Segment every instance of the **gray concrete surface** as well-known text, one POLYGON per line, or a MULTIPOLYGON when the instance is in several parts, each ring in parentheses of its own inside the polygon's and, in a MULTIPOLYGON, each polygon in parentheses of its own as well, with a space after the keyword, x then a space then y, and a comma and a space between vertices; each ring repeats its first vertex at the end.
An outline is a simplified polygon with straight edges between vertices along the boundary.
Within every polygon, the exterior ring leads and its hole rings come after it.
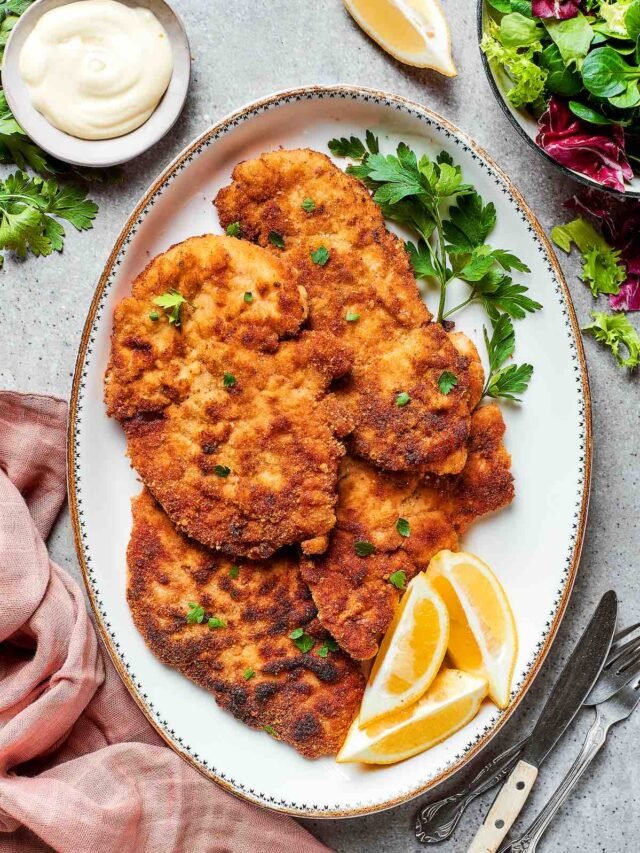
MULTIPOLYGON (((68 396, 77 345, 96 279, 126 215, 150 180, 188 141, 232 108, 278 89, 304 84, 347 82, 381 88, 416 99, 452 120, 476 139, 511 176, 547 229, 563 218, 561 203, 575 188, 532 152, 513 130, 494 101, 482 69, 475 36, 473 0, 442 0, 451 21, 458 78, 451 80, 397 64, 357 29, 338 0, 232 0, 173 0, 188 29, 193 55, 193 83, 184 113, 170 137, 126 167, 124 183, 94 191, 101 211, 90 234, 69 233, 64 255, 19 262, 8 258, 0 275, 0 387, 68 396)), ((640 619, 638 584, 640 439, 638 379, 621 373, 608 354, 586 340, 594 408, 595 463, 589 523, 582 563, 566 618, 543 671, 517 715, 494 745, 505 746, 529 725, 601 593, 612 586, 618 591, 624 620, 640 619)), ((545 837, 541 850, 581 853, 622 853, 638 850, 640 833, 638 737, 640 714, 615 733, 545 837)), ((354 852, 419 850, 412 829, 417 801, 383 814, 345 821, 306 821, 308 829, 336 850, 354 852)), ((591 714, 585 712, 545 767, 523 821, 533 818, 577 753, 591 714)), ((52 556, 77 577, 78 573, 67 513, 60 520, 51 540, 52 556)), ((453 840, 437 848, 445 853, 465 849, 491 798, 485 798, 470 809, 453 840)), ((581 322, 585 320, 593 299, 576 277, 577 262, 561 258, 581 322)), ((460 776, 446 787, 451 791, 463 780, 460 776)))

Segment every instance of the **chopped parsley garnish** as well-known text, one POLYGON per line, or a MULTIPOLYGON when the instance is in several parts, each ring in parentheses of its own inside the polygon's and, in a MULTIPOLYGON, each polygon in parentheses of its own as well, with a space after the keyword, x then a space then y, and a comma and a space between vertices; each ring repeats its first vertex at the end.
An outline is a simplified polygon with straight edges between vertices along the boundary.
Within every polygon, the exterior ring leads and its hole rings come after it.
POLYGON ((218 617, 210 617, 207 624, 210 629, 221 628, 226 627, 226 622, 218 617))
POLYGON ((228 477, 232 470, 227 466, 219 464, 215 465, 213 470, 215 474, 219 477, 224 478, 228 477))
POLYGON ((238 565, 232 565, 229 570, 229 576, 233 579, 237 578, 240 570, 238 565))
POLYGON ((338 651, 339 647, 337 642, 333 638, 329 638, 324 641, 317 651, 318 656, 325 658, 327 657, 329 652, 334 652, 338 651))
POLYGON ((248 668, 244 670, 243 675, 244 680, 248 680, 252 679, 255 675, 255 670, 251 668, 248 668))
POLYGON ((300 627, 295 629, 289 634, 289 638, 293 640, 298 649, 303 653, 309 652, 313 647, 315 642, 313 638, 307 634, 305 632, 303 628, 300 627))
POLYGON ((149 319, 154 322, 159 320, 160 316, 160 314, 156 311, 154 310, 149 313, 149 319))
POLYGON ((307 197, 302 202, 301 206, 304 211, 308 213, 313 212, 316 208, 316 204, 312 198, 307 197))
POLYGON ((154 304, 162 308, 167 316, 170 324, 174 325, 178 328, 181 324, 181 310, 183 305, 187 302, 186 298, 175 289, 171 289, 152 300, 154 304))
POLYGON ((320 266, 324 266, 328 261, 330 256, 330 252, 326 247, 321 245, 314 251, 310 253, 312 261, 316 264, 320 266))
POLYGON ((452 389, 458 385, 458 379, 455 374, 445 370, 438 379, 438 386, 441 393, 445 395, 448 395, 452 389))
POLYGON ((396 529, 399 535, 406 538, 410 536, 411 532, 409 520, 399 517, 396 523, 396 529))
POLYGON ((373 554, 376 550, 375 546, 371 542, 364 540, 359 540, 354 543, 354 548, 357 555, 361 557, 365 557, 373 554))
POLYGON ((355 322, 359 320, 360 318, 360 314, 356 312, 350 310, 346 312, 345 318, 347 322, 355 322))
POLYGON ((405 588, 406 582, 406 573, 402 570, 391 573, 389 577, 389 582, 398 589, 401 590, 405 588))
POLYGON ((397 394, 395 401, 396 406, 403 407, 407 405, 411 400, 410 395, 406 392, 402 392, 397 394))
POLYGON ((232 237, 240 238, 241 234, 241 227, 239 221, 236 221, 229 224, 226 228, 226 235, 232 237))
POLYGON ((268 734, 275 737, 276 735, 275 729, 270 725, 265 725, 264 727, 264 731, 268 734))
POLYGON ((204 608, 195 602, 189 602, 188 605, 189 610, 186 617, 186 620, 188 624, 202 623, 204 619, 205 613, 204 608))
POLYGON ((223 385, 226 389, 232 387, 236 385, 236 379, 234 375, 230 373, 225 372, 223 376, 223 385))
POLYGON ((253 293, 248 291, 244 293, 244 301, 245 303, 249 303, 253 302, 254 298, 253 293))
POLYGON ((271 244, 281 249, 283 249, 285 245, 284 238, 280 233, 275 231, 271 231, 268 235, 268 239, 271 244))

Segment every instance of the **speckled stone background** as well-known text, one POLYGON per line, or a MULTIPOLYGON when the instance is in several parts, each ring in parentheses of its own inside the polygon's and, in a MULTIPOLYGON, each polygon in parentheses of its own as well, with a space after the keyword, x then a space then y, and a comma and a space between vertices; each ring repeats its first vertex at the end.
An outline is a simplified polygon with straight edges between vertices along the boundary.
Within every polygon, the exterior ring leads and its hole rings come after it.
MULTIPOLYGON (((0 387, 69 396, 77 346, 94 285, 115 238, 135 201, 152 179, 186 143, 233 108, 276 90, 312 83, 352 83, 379 88, 418 100, 459 125, 493 156, 518 186, 546 229, 563 219, 562 203, 575 189, 521 141, 494 101, 482 68, 475 33, 475 13, 473 0, 442 0, 451 24, 458 77, 450 81, 431 72, 404 67, 387 56, 354 25, 338 0, 173 0, 188 30, 193 56, 193 82, 184 113, 167 139, 126 167, 123 184, 93 191, 101 209, 92 233, 69 233, 64 254, 21 262, 7 258, 0 279, 0 387)), ((640 618, 638 579, 640 491, 640 403, 638 379, 621 373, 610 356, 589 339, 586 344, 593 400, 595 460, 590 515, 582 563, 569 609, 546 665, 517 714, 493 744, 497 749, 505 746, 528 728, 601 593, 612 586, 618 593, 625 622, 640 618)), ((541 850, 580 853, 623 853, 640 849, 640 762, 637 750, 640 714, 616 729, 606 747, 544 837, 541 850)), ((309 830, 338 851, 412 851, 420 849, 412 832, 418 800, 394 810, 361 819, 304 822, 309 830)), ((584 711, 543 769, 532 798, 518 826, 524 827, 536 814, 577 754, 592 713, 584 711)), ((79 578, 69 519, 64 512, 49 542, 54 559, 79 578)), ((436 848, 444 852, 465 850, 491 799, 491 794, 471 806, 453 840, 436 848)), ((561 257, 581 323, 585 321, 593 301, 587 288, 577 280, 578 263, 561 257)), ((453 791, 467 774, 461 774, 446 787, 453 791)), ((540 412, 541 418, 560 415, 540 412)))

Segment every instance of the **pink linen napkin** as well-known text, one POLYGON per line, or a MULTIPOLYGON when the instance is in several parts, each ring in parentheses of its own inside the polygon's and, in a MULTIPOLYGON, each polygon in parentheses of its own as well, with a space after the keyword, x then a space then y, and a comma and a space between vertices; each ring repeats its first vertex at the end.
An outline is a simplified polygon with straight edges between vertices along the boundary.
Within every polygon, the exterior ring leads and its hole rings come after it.
POLYGON ((246 853, 317 853, 328 850, 289 818, 262 810, 230 795, 199 774, 163 743, 135 704, 98 641, 77 583, 48 557, 45 541, 65 499, 65 443, 66 405, 62 400, 0 391, 0 853, 50 850, 78 853, 202 853, 216 850, 246 853))

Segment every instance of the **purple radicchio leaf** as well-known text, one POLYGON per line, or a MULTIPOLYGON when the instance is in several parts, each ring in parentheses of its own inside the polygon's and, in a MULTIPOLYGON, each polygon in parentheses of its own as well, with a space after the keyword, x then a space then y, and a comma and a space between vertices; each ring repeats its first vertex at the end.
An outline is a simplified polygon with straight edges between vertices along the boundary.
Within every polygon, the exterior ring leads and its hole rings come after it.
POLYGON ((579 4, 580 0, 533 0, 532 5, 532 11, 535 16, 543 18, 569 19, 577 16, 579 9, 579 4))
POLYGON ((580 192, 567 202, 567 207, 576 213, 587 216, 599 227, 608 243, 621 252, 621 259, 627 268, 627 280, 621 285, 619 293, 609 295, 609 303, 612 310, 640 311, 640 199, 618 199, 594 189, 587 189, 580 192))
POLYGON ((626 182, 632 179, 633 171, 627 159, 625 149, 624 131, 620 125, 614 124, 594 132, 594 128, 573 115, 564 100, 552 96, 546 110, 539 119, 539 131, 535 142, 559 163, 591 178, 599 184, 624 192, 626 182))

